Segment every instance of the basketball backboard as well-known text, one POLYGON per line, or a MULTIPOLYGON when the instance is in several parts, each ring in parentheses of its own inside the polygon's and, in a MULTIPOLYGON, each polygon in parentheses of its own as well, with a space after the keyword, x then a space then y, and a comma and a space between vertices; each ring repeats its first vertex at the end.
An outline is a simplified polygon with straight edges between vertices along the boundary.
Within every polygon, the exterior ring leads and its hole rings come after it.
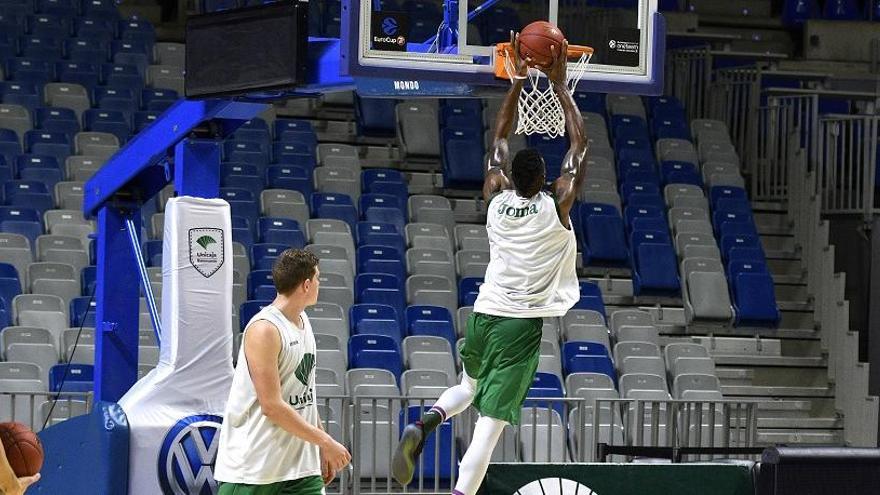
POLYGON ((355 79, 359 93, 368 96, 473 96, 496 92, 510 85, 508 80, 496 78, 494 72, 497 43, 509 41, 511 30, 517 31, 535 20, 545 20, 557 25, 572 45, 591 46, 595 52, 577 89, 587 91, 645 94, 659 94, 662 89, 662 77, 665 30, 662 16, 657 11, 657 0, 473 0, 469 2, 454 0, 343 0, 342 48, 343 68, 355 79))

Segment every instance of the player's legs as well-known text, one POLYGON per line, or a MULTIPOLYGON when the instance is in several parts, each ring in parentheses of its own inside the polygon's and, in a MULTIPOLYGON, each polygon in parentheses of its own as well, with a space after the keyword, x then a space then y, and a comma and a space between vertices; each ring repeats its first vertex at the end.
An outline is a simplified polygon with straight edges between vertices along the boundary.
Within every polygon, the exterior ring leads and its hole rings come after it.
POLYGON ((320 476, 310 476, 310 477, 261 485, 238 483, 221 483, 218 495, 325 495, 323 480, 320 476))
POLYGON ((507 423, 507 422, 484 416, 477 421, 471 442, 459 466, 459 476, 453 494, 458 495, 472 495, 477 491, 484 477, 490 461, 492 453, 507 423))

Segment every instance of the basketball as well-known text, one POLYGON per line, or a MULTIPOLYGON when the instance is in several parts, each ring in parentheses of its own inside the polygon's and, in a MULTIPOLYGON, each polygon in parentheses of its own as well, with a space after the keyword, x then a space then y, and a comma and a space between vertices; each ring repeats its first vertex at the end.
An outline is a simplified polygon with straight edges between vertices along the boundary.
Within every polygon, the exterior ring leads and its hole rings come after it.
POLYGON ((0 423, 0 437, 9 463, 16 476, 20 477, 27 476, 32 476, 38 473, 43 465, 44 455, 42 445, 36 434, 24 424, 13 422, 0 423))
POLYGON ((522 58, 531 58, 534 65, 539 66, 546 67, 552 64, 553 60, 553 53, 550 48, 555 46, 557 51, 561 50, 565 37, 561 30, 549 22, 543 21, 535 21, 526 26, 519 34, 519 51, 522 58))

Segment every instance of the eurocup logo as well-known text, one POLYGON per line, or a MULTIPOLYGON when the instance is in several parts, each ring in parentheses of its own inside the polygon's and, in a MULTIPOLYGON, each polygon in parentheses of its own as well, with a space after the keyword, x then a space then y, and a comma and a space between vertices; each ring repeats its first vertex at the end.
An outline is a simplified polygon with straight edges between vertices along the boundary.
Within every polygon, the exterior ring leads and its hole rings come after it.
POLYGON ((219 433, 223 417, 205 414, 189 416, 179 421, 168 431, 161 445, 158 462, 158 477, 163 493, 177 495, 199 495, 203 493, 217 493, 218 484, 212 476, 219 445, 219 433))
POLYGON ((516 491, 515 495, 544 495, 548 494, 569 495, 600 495, 596 492, 586 486, 569 479, 563 478, 544 478, 529 483, 516 491))
POLYGON ((394 36, 397 32, 399 27, 398 23, 396 19, 391 17, 383 19, 382 26, 383 32, 388 36, 394 36))

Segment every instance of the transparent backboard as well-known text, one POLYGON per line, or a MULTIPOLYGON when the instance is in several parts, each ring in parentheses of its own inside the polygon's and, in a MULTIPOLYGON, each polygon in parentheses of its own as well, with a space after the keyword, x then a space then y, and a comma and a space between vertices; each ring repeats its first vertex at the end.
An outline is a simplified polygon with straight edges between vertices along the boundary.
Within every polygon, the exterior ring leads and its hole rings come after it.
POLYGON ((594 54, 578 89, 619 93, 658 94, 662 85, 664 25, 662 17, 657 11, 657 0, 491 0, 487 1, 429 0, 345 0, 343 10, 342 56, 348 73, 354 76, 362 93, 381 95, 465 95, 504 88, 509 82, 494 75, 496 44, 510 40, 510 30, 518 31, 533 21, 544 20, 557 25, 571 44, 593 47, 594 54))

